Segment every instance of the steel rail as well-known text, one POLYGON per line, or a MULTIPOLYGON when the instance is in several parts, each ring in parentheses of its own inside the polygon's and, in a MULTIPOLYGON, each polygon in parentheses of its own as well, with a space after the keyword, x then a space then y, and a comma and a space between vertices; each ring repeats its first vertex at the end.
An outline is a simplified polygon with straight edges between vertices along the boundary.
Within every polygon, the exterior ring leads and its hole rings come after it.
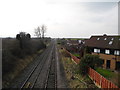
MULTIPOLYGON (((46 61, 45 59, 40 69, 40 71, 35 79, 35 80, 31 88, 34 88, 35 83, 36 83, 39 76, 42 70, 42 68, 45 64, 45 62, 46 62, 48 57, 46 57, 46 61)), ((51 55, 53 48, 52 46, 52 49, 49 55, 51 56, 51 55)), ((48 54, 47 53, 47 55, 48 55, 48 54)))
POLYGON ((54 44, 54 49, 53 54, 52 52, 53 57, 49 66, 49 68, 46 79, 45 84, 45 88, 49 88, 48 84, 49 85, 50 83, 50 87, 52 83, 53 86, 53 84, 55 85, 51 88, 57 88, 57 82, 56 84, 57 81, 56 76, 57 78, 56 70, 57 72, 56 68, 56 64, 55 55, 55 46, 54 44), (52 71, 52 75, 51 73, 52 71), (53 74, 53 72, 54 72, 54 73, 53 74), (53 80, 50 80, 51 79, 53 80), (52 81, 53 82, 51 82, 51 81, 52 81))
MULTIPOLYGON (((44 56, 42 58, 38 63, 31 71, 28 76, 23 83, 20 88, 23 89, 21 88, 25 88, 24 87, 27 83, 30 78, 34 72, 41 63, 42 61, 43 63, 43 58, 44 60, 45 56, 47 56, 50 50, 48 49, 50 49, 52 45, 48 47, 49 48, 45 50, 47 51, 43 52, 42 56, 44 56), (47 53, 47 54, 46 55, 46 53, 47 53)), ((45 59, 44 61, 46 61, 45 59)), ((42 67, 41 66, 41 68, 42 68, 42 67)), ((36 79, 37 79, 37 78, 36 77, 36 79)), ((33 89, 33 86, 32 87, 33 89)))

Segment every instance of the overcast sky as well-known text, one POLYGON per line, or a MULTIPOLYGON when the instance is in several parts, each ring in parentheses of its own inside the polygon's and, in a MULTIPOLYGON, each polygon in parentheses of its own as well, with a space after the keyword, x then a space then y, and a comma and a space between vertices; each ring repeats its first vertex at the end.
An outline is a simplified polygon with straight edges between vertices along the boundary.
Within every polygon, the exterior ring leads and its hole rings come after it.
POLYGON ((72 37, 76 38, 83 37, 89 37, 92 35, 114 34, 118 34, 118 1, 120 0, 0 0, 0 37, 14 37, 21 31, 27 32, 34 36, 34 29, 43 24, 45 24, 47 26, 47 30, 46 35, 48 37, 72 37))

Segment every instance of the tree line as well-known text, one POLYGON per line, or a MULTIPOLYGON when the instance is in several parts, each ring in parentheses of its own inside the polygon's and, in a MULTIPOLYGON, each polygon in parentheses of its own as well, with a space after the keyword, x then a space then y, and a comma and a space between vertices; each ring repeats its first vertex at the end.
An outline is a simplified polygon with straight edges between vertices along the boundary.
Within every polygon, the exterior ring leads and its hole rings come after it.
MULTIPOLYGON (((20 48, 23 49, 25 48, 27 42, 31 39, 31 35, 28 33, 24 32, 20 32, 20 33, 16 35, 16 39, 18 39, 20 43, 20 48)), ((38 36, 36 37, 44 39, 47 27, 43 24, 42 26, 38 26, 38 27, 34 29, 34 32, 35 36, 38 36)))

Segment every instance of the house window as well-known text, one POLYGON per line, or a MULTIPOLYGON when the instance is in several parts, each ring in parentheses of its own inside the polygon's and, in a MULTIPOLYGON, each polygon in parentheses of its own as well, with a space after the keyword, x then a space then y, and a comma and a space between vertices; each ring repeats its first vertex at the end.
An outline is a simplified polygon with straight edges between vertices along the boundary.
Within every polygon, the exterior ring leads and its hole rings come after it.
POLYGON ((83 44, 85 44, 85 41, 83 41, 83 44))
POLYGON ((97 52, 97 49, 94 49, 94 52, 97 52))
POLYGON ((114 40, 114 38, 110 39, 113 40, 114 40))
POLYGON ((98 49, 98 53, 100 53, 100 49, 98 49))
POLYGON ((107 40, 107 38, 104 38, 104 40, 107 40))
POLYGON ((82 41, 81 40, 77 41, 81 44, 82 41))
POLYGON ((105 50, 105 54, 110 54, 110 50, 105 50))
POLYGON ((100 40, 100 38, 97 38, 97 40, 100 40))
POLYGON ((116 50, 114 51, 114 55, 120 55, 120 51, 116 50))
POLYGON ((96 53, 100 53, 100 49, 94 49, 95 54, 96 53))
POLYGON ((110 45, 114 42, 112 41, 110 41, 109 44, 110 45))

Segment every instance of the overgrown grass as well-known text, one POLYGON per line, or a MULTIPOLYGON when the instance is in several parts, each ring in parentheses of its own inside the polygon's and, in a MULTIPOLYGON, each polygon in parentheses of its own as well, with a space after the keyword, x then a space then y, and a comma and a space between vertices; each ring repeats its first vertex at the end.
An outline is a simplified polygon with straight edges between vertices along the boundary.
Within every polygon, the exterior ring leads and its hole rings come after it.
POLYGON ((115 75, 114 72, 113 72, 110 70, 99 68, 98 68, 95 70, 103 76, 109 79, 110 78, 111 78, 115 75))
POLYGON ((14 69, 13 69, 9 72, 3 76, 3 82, 2 83, 4 88, 5 86, 5 88, 9 86, 12 81, 12 79, 13 81, 15 77, 20 74, 21 71, 26 67, 27 67, 27 65, 31 63, 37 55, 38 54, 42 53, 44 51, 42 50, 38 51, 37 53, 30 56, 27 56, 26 58, 18 60, 16 65, 14 67, 14 69))
POLYGON ((118 72, 113 72, 110 70, 105 69, 101 68, 96 68, 95 70, 103 76, 114 83, 115 84, 120 87, 120 73, 118 72))
POLYGON ((19 74, 28 64, 34 60, 34 56, 35 57, 42 52, 45 47, 45 44, 41 41, 38 39, 32 39, 28 41, 25 42, 27 43, 24 43, 26 47, 23 49, 20 48, 20 45, 19 40, 14 39, 16 38, 9 38, 11 39, 6 38, 4 39, 2 39, 2 47, 3 45, 2 50, 3 48, 2 53, 2 74, 3 78, 2 76, 3 87, 7 87, 18 74, 19 76, 19 74))
POLYGON ((71 53, 75 56, 78 57, 81 56, 77 53, 71 53))
POLYGON ((67 54, 63 49, 59 49, 60 54, 61 52, 63 66, 64 66, 66 76, 69 84, 70 88, 97 88, 93 83, 89 77, 87 75, 85 76, 80 75, 80 72, 79 65, 77 65, 73 62, 69 56, 70 55, 65 55, 67 54))

